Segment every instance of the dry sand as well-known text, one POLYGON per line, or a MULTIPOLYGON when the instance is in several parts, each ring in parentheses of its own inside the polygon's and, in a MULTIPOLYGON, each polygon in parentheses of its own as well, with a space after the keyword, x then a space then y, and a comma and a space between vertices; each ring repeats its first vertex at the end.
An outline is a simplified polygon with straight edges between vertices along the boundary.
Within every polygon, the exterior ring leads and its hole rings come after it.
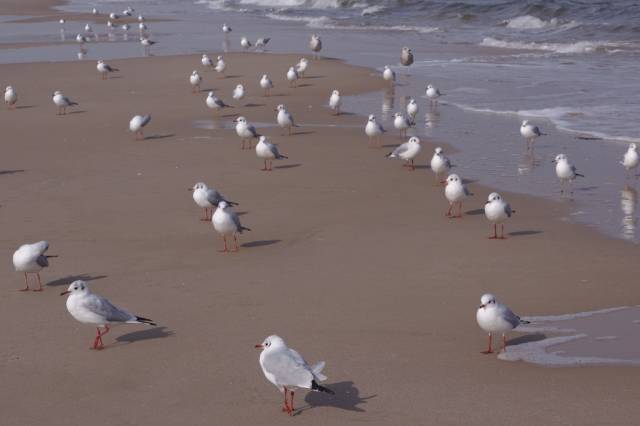
MULTIPOLYGON (((228 123, 240 113, 254 122, 275 123, 275 105, 285 102, 301 126, 294 136, 282 136, 278 127, 259 128, 291 159, 277 163, 272 174, 259 171, 261 164, 252 151, 241 151, 235 131, 197 128, 194 121, 212 122, 212 113, 203 105, 206 94, 192 95, 187 76, 199 65, 199 56, 161 57, 109 61, 122 72, 101 82, 92 62, 1 65, 2 84, 11 84, 19 91, 19 110, 0 110, 2 137, 0 224, 2 230, 0 316, 4 331, 0 348, 0 411, 3 425, 138 424, 282 424, 285 420, 313 424, 635 424, 640 413, 638 369, 626 367, 547 369, 481 355, 486 337, 475 324, 475 309, 483 292, 491 291, 521 315, 557 314, 639 303, 637 280, 638 248, 560 219, 563 204, 503 193, 518 212, 506 229, 516 233, 505 241, 488 241, 489 226, 478 210, 491 190, 471 183, 475 196, 464 208, 469 213, 461 220, 445 219, 446 203, 429 170, 403 171, 401 163, 383 158, 388 149, 369 149, 362 128, 365 118, 347 114, 334 118, 323 105, 339 80, 344 95, 380 89, 383 83, 368 70, 330 60, 313 61, 302 88, 286 88, 284 72, 300 55, 226 54, 230 78, 204 71, 204 86, 230 102, 232 87, 242 81, 248 88, 250 106, 225 111, 216 123, 228 123), (326 360, 327 386, 336 391, 336 397, 298 392, 296 405, 306 408, 291 420, 280 412, 281 395, 262 377, 254 344, 273 332, 279 334, 310 361, 326 360), (158 322, 160 327, 123 326, 106 335, 104 351, 88 350, 95 331, 72 320, 58 294, 75 278, 88 279, 94 291, 131 310, 158 322), (198 180, 209 183, 240 204, 241 220, 254 231, 241 236, 243 246, 238 254, 221 254, 222 241, 209 224, 198 220, 201 214, 186 189, 198 180), (16 292, 23 282, 10 265, 11 254, 19 244, 47 238, 58 257, 43 274, 47 287, 42 294, 16 292), (57 116, 49 95, 57 88, 81 104, 68 116, 57 116), (151 113, 146 140, 137 143, 126 129, 131 115, 151 113), (266 71, 276 83, 273 97, 259 97, 258 77, 266 71)), ((434 145, 428 141, 418 164, 427 163, 434 145)), ((394 132, 383 139, 388 146, 401 142, 394 132)), ((512 335, 514 345, 527 339, 512 335)))

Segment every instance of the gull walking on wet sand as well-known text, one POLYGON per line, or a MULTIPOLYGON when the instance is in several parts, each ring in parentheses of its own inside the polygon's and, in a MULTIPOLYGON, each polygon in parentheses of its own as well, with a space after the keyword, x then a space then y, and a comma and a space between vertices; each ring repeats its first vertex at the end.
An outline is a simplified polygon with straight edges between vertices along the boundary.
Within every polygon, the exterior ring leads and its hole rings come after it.
POLYGON ((502 351, 506 351, 506 333, 512 330, 522 324, 527 324, 530 322, 522 320, 516 315, 506 306, 497 302, 495 296, 491 294, 484 294, 481 298, 481 303, 477 310, 476 316, 477 322, 481 329, 488 333, 488 349, 482 353, 488 354, 493 353, 492 340, 493 333, 502 333, 502 351))
POLYGON ((342 102, 339 91, 334 89, 329 99, 329 106, 334 112, 335 110, 335 115, 340 115, 340 108, 342 104, 342 102))
POLYGON ((322 47, 322 42, 320 37, 316 34, 312 34, 310 39, 309 46, 312 52, 314 52, 314 58, 318 60, 318 53, 321 51, 322 47))
POLYGON ((568 157, 564 154, 558 154, 553 161, 556 164, 555 167, 556 174, 561 184, 561 193, 565 193, 565 185, 569 185, 570 189, 569 190, 571 195, 573 193, 572 186, 573 181, 578 177, 583 177, 585 176, 577 172, 576 167, 570 163, 569 164, 568 157))
POLYGON ((267 98, 270 94, 271 89, 274 87, 273 83, 266 74, 263 74, 259 82, 260 86, 263 90, 263 95, 267 98))
POLYGON ((226 64, 222 56, 219 56, 218 55, 217 60, 214 70, 218 73, 224 78, 224 73, 226 68, 226 64))
POLYGON ((129 126, 129 130, 135 134, 135 140, 144 140, 143 128, 151 121, 151 115, 135 115, 130 121, 129 126))
POLYGON ((5 105, 6 104, 8 109, 15 109, 15 106, 17 102, 18 98, 17 94, 15 90, 12 86, 6 86, 4 96, 5 105))
POLYGON ((405 161, 404 167, 408 167, 408 170, 415 170, 414 160, 420 152, 421 148, 421 140, 417 137, 411 137, 408 141, 402 144, 397 147, 390 153, 385 156, 388 158, 399 158, 405 161))
POLYGON ((419 110, 418 104, 414 98, 409 98, 409 100, 406 107, 407 117, 414 126, 416 122, 416 117, 419 110))
POLYGON ((112 67, 108 64, 106 63, 102 60, 98 60, 97 62, 97 66, 96 67, 101 76, 101 79, 104 80, 108 79, 108 74, 113 72, 117 72, 120 70, 119 69, 112 67))
POLYGON ((466 186, 462 183, 462 179, 456 174, 452 174, 447 177, 445 189, 444 191, 446 199, 448 200, 450 205, 446 216, 452 218, 462 218, 462 205, 465 198, 472 195, 468 190, 466 186), (451 215, 455 204, 458 204, 458 215, 451 215))
POLYGON ((441 147, 436 147, 430 163, 431 170, 434 174, 435 178, 435 185, 441 184, 440 176, 448 173, 452 166, 449 159, 445 155, 441 147))
POLYGON ((84 324, 92 324, 96 326, 97 333, 92 346, 94 350, 100 350, 104 348, 102 337, 110 331, 110 325, 121 324, 125 323, 132 324, 143 324, 156 326, 150 319, 134 315, 129 312, 114 305, 107 299, 91 292, 86 281, 78 280, 70 284, 67 290, 59 294, 62 296, 69 294, 66 303, 66 307, 69 313, 78 321, 84 324), (101 326, 105 330, 100 330, 101 326))
POLYGON ((368 118, 368 120, 365 126, 365 133, 369 139, 369 147, 373 146, 372 145, 372 141, 380 145, 379 141, 382 134, 386 131, 381 124, 377 122, 375 115, 371 114, 368 118))
POLYGON ((25 287, 19 291, 29 291, 28 276, 29 273, 36 274, 38 284, 38 288, 32 291, 43 291, 40 275, 41 270, 49 266, 48 259, 58 257, 55 255, 45 255, 45 253, 49 247, 48 242, 42 241, 31 244, 25 244, 20 246, 13 254, 13 264, 16 271, 24 274, 25 287))
POLYGON ((234 242, 234 251, 239 251, 237 234, 242 234, 244 230, 251 231, 251 229, 243 226, 240 222, 239 218, 236 212, 234 212, 226 201, 220 201, 211 219, 214 229, 223 236, 224 246, 223 252, 228 252, 227 241, 227 236, 233 236, 234 242))
POLYGON ((52 101, 57 107, 57 115, 66 115, 66 110, 68 107, 80 105, 78 103, 73 101, 67 97, 63 95, 61 91, 55 90, 52 96, 52 101))
POLYGON ((394 71, 387 65, 385 65, 383 71, 382 76, 385 81, 395 82, 396 78, 396 75, 394 71))
POLYGON ((328 378, 322 374, 326 362, 322 361, 310 366, 298 352, 288 347, 282 338, 276 335, 271 335, 255 347, 262 349, 259 359, 260 366, 267 380, 277 387, 279 391, 284 393, 284 403, 281 411, 293 416, 294 408, 293 402, 295 390, 299 388, 308 389, 333 395, 336 393, 330 389, 318 384, 328 378), (286 398, 290 393, 290 399, 286 398))
POLYGON ((253 148, 252 147, 252 139, 256 139, 260 136, 257 132, 254 126, 249 123, 248 122, 245 117, 241 116, 234 121, 236 122, 235 129, 237 134, 241 139, 241 149, 245 149, 245 141, 249 140, 249 149, 253 148))
POLYGON ((504 232, 504 222, 511 217, 515 210, 512 210, 510 204, 504 201, 498 193, 494 192, 489 195, 484 207, 485 216, 489 221, 493 223, 494 233, 489 239, 505 239, 504 232), (501 224, 501 233, 498 237, 497 230, 497 225, 501 224))
POLYGON ((272 160, 288 159, 288 157, 283 155, 279 153, 277 146, 269 142, 265 136, 260 136, 260 137, 255 149, 258 157, 264 160, 264 167, 261 171, 272 171, 272 160))
POLYGON ((193 70, 189 78, 190 85, 192 86, 192 93, 199 93, 200 91, 200 85, 202 81, 202 78, 197 71, 198 70, 193 70))
POLYGON ((278 125, 282 128, 287 130, 289 135, 292 135, 292 127, 300 127, 295 124, 292 114, 288 112, 284 104, 280 104, 276 107, 277 115, 276 120, 278 125))
POLYGON ((430 104, 430 105, 434 105, 438 103, 438 98, 442 95, 438 89, 429 83, 425 92, 426 95, 429 100, 430 104))
POLYGON ((394 115, 394 119, 393 123, 395 128, 400 131, 400 137, 405 137, 408 129, 413 126, 413 123, 400 112, 396 112, 394 115))
POLYGON ((205 101, 207 107, 215 111, 220 110, 226 108, 232 108, 232 107, 224 103, 222 100, 215 96, 213 91, 210 91, 205 101))
POLYGON ((200 220, 205 221, 210 221, 212 218, 213 208, 218 206, 221 201, 225 201, 229 206, 237 206, 238 203, 227 200, 224 196, 214 188, 208 188, 206 184, 202 182, 198 182, 192 188, 188 188, 188 190, 193 192, 192 196, 195 203, 204 210, 204 217, 200 220))
POLYGON ((524 120, 521 125, 520 129, 520 133, 522 137, 526 140, 528 146, 535 141, 535 139, 545 134, 539 130, 539 128, 528 121, 524 120))

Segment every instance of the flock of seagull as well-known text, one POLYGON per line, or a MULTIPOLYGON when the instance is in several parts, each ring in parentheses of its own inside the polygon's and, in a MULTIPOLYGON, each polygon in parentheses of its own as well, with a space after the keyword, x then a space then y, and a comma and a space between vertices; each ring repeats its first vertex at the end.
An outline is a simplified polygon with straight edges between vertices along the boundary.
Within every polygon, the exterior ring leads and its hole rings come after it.
MULTIPOLYGON (((324 361, 310 366, 297 351, 288 347, 282 338, 273 334, 255 347, 262 349, 259 359, 265 377, 284 394, 283 411, 291 415, 294 411, 293 400, 295 389, 302 388, 333 394, 332 390, 320 385, 326 378, 322 373, 324 361)), ((150 319, 135 315, 113 304, 105 298, 91 292, 86 282, 79 280, 74 282, 60 295, 68 295, 66 306, 70 314, 81 323, 96 325, 97 332, 91 348, 98 350, 104 347, 102 337, 110 331, 109 325, 124 323, 155 325, 150 319)), ((233 250, 238 251, 238 234, 251 230, 242 225, 238 215, 232 208, 238 204, 201 181, 190 188, 195 204, 204 210, 203 221, 210 221, 223 240, 225 252, 229 251, 228 240, 233 239, 233 250)), ((504 305, 498 303, 492 294, 484 294, 477 310, 477 324, 489 335, 488 353, 492 353, 492 335, 502 333, 502 350, 506 349, 506 333, 525 322, 504 305)), ((462 202, 471 194, 458 174, 448 174, 453 166, 441 147, 436 147, 430 163, 436 185, 444 184, 444 195, 450 204, 446 216, 453 218, 462 217, 462 202)), ((24 292, 29 290, 29 274, 36 274, 38 286, 33 291, 43 291, 40 272, 49 265, 49 259, 58 256, 46 254, 50 245, 45 241, 20 246, 13 255, 13 263, 16 271, 24 274, 24 292)), ((252 142, 256 138, 255 154, 264 162, 263 171, 272 171, 272 161, 287 158, 243 116, 235 118, 235 131, 241 142, 241 149, 253 149, 252 142)), ((504 239, 504 223, 515 211, 498 193, 494 192, 489 195, 484 208, 485 216, 493 225, 492 239, 504 239), (498 235, 498 224, 502 229, 498 235)), ((405 160, 408 170, 415 170, 414 161, 421 151, 421 140, 413 135, 386 156, 405 160)), ((393 124, 403 138, 414 124, 419 107, 415 99, 409 98, 406 107, 406 115, 399 112, 394 115, 393 124)), ((562 153, 555 158, 557 176, 565 191, 565 185, 582 176, 562 153)), ((364 128, 370 147, 376 145, 385 130, 374 115, 370 115, 364 128)), ((291 134, 296 124, 293 116, 283 103, 276 107, 276 121, 279 127, 291 134)), ((296 65, 289 68, 285 77, 293 88, 309 67, 309 61, 303 57, 296 65)), ((151 115, 136 115, 130 120, 129 128, 137 140, 144 140, 143 129, 151 120, 151 115)), ((67 109, 79 104, 56 90, 51 96, 59 115, 65 115, 67 109)), ((525 120, 519 130, 529 145, 544 134, 534 125, 525 120)), ((203 67, 213 69, 223 77, 227 66, 222 56, 217 56, 216 62, 203 53, 201 61, 203 67)), ((631 143, 621 163, 628 170, 636 169, 640 161, 635 145, 631 143)), ((231 106, 209 91, 204 103, 208 108, 217 111, 231 106)), ((339 90, 333 90, 327 104, 336 116, 341 114, 342 101, 339 90)), ((4 99, 9 109, 14 109, 18 101, 17 91, 11 86, 6 86, 4 99)), ((102 79, 107 79, 109 74, 120 71, 99 59, 96 68, 102 79)), ((253 44, 243 36, 240 44, 245 49, 252 47, 262 50, 271 39, 262 37, 253 44)), ((402 47, 399 63, 408 68, 414 61, 413 52, 407 47, 402 47)), ((188 78, 194 94, 200 92, 202 77, 195 69, 188 78)), ((264 96, 269 96, 274 84, 267 74, 261 76, 259 84, 264 96)), ((431 105, 436 105, 441 94, 435 86, 428 85, 425 93, 431 105)), ((238 107, 247 94, 244 86, 240 84, 233 89, 232 98, 238 107)), ((313 34, 308 45, 316 57, 322 49, 322 42, 318 34, 313 34)), ((146 27, 143 17, 139 14, 140 41, 146 48, 156 43, 141 36, 146 27)), ((385 65, 381 77, 393 84, 397 76, 390 66, 385 65)), ((120 15, 111 12, 107 25, 111 29, 120 15)), ((222 30, 226 37, 233 30, 225 23, 222 30)), ((134 10, 127 7, 121 16, 132 16, 134 10)), ((77 41, 84 43, 88 38, 78 33, 77 41)), ((84 32, 92 32, 91 26, 87 24, 84 32)), ((98 11, 93 9, 93 14, 98 15, 98 11)))

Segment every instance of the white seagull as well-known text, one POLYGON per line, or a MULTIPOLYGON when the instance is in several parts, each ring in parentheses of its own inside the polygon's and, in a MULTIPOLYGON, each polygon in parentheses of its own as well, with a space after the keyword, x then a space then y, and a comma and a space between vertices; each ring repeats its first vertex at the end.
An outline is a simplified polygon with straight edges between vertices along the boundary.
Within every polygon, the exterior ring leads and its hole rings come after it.
POLYGON ((404 143, 395 148, 392 152, 386 155, 387 158, 399 158, 407 162, 404 166, 409 168, 409 170, 415 170, 414 161, 421 149, 421 142, 419 138, 414 136, 404 143))
POLYGON ((213 68, 214 66, 213 60, 206 54, 203 54, 201 60, 202 65, 206 68, 208 67, 213 68))
POLYGON ((340 115, 340 108, 342 104, 342 102, 339 91, 334 89, 329 99, 329 106, 334 112, 335 110, 335 115, 340 115))
POLYGON ((135 134, 137 140, 144 140, 143 129, 151 120, 151 115, 135 115, 130 121, 129 126, 129 130, 135 134))
POLYGON ((328 379, 321 373, 325 365, 324 360, 310 366, 298 352, 288 347, 282 338, 274 334, 266 338, 263 343, 255 346, 262 349, 259 360, 260 365, 267 380, 277 387, 279 391, 284 393, 284 404, 281 410, 292 416, 294 411, 293 401, 295 390, 301 388, 327 393, 332 395, 336 393, 318 383, 328 379), (290 400, 286 399, 290 392, 290 400))
POLYGON ((245 96, 245 90, 243 84, 239 84, 234 88, 232 96, 235 101, 238 102, 238 106, 240 102, 245 96))
POLYGON ((309 61, 305 58, 301 58, 295 67, 296 71, 302 79, 303 77, 304 79, 304 75, 308 67, 309 61))
POLYGON ((223 33, 226 35, 231 32, 232 32, 232 28, 225 23, 224 22, 222 29, 223 33))
POLYGON ((270 41, 270 38, 258 38, 255 44, 255 50, 257 50, 264 51, 267 43, 270 41))
POLYGON ((96 68, 101 75, 101 78, 104 80, 108 79, 108 73, 114 72, 118 72, 120 70, 112 67, 106 63, 102 60, 98 60, 96 68))
POLYGON ((120 18, 120 16, 115 13, 113 13, 113 12, 109 14, 109 18, 112 20, 116 20, 120 18))
POLYGON ((90 24, 88 23, 87 23, 84 28, 85 33, 93 33, 93 30, 90 24))
POLYGON ((583 177, 585 176, 577 172, 577 170, 575 166, 569 163, 567 156, 564 154, 558 154, 552 162, 556 163, 555 168, 556 174, 561 183, 561 193, 564 193, 566 183, 570 185, 577 177, 583 177))
POLYGON ((45 253, 49 247, 48 241, 41 241, 31 244, 25 244, 20 246, 13 254, 13 264, 16 271, 24 273, 25 287, 19 291, 29 291, 28 278, 28 274, 32 272, 36 274, 39 287, 33 291, 43 291, 40 275, 40 271, 44 268, 49 266, 48 259, 58 257, 54 255, 45 255, 45 253))
POLYGON ((539 129, 538 127, 532 124, 528 120, 524 120, 521 125, 520 129, 520 133, 525 140, 529 144, 533 142, 540 136, 544 135, 539 129))
POLYGON ((235 129, 237 134, 241 139, 241 149, 245 149, 245 141, 249 140, 249 149, 253 148, 252 147, 252 139, 256 139, 260 136, 257 132, 254 126, 248 123, 245 117, 241 116, 235 119, 236 124, 235 129))
POLYGON ((76 37, 76 42, 83 44, 87 42, 89 40, 86 37, 81 34, 77 34, 76 37))
POLYGON ((107 299, 91 292, 86 281, 78 280, 70 284, 67 290, 59 294, 62 296, 70 294, 66 301, 66 307, 69 313, 78 321, 84 324, 92 324, 96 326, 97 332, 93 344, 93 349, 100 350, 104 348, 102 337, 110 331, 109 325, 126 323, 133 324, 143 324, 155 326, 152 320, 132 314, 126 310, 116 307, 107 299), (100 330, 102 326, 104 330, 100 330))
POLYGON ((315 53, 315 55, 316 59, 318 56, 318 52, 320 52, 322 48, 322 42, 320 38, 317 34, 312 34, 311 37, 309 44, 311 51, 315 53))
POLYGON ((407 116, 413 124, 415 121, 417 114, 419 110, 418 104, 414 98, 410 98, 408 103, 407 104, 406 108, 407 116))
POLYGON ((209 188, 204 182, 197 182, 192 188, 188 188, 188 190, 193 192, 192 196, 195 203, 200 207, 204 209, 204 217, 200 220, 205 221, 210 221, 212 218, 213 208, 218 206, 221 201, 225 201, 228 205, 235 206, 239 204, 228 200, 223 195, 214 188, 209 188))
POLYGON ((400 131, 400 137, 406 136, 407 129, 409 129, 414 124, 400 112, 396 112, 393 117, 394 117, 394 122, 393 120, 394 127, 400 131))
POLYGON ((276 107, 277 115, 276 120, 278 125, 282 128, 288 130, 288 134, 291 135, 293 127, 299 127, 295 123, 292 114, 288 112, 284 104, 280 104, 276 107))
POLYGON ((462 204, 464 199, 468 196, 473 195, 468 190, 466 186, 462 183, 462 179, 456 174, 452 174, 447 177, 444 193, 446 198, 449 202, 450 206, 446 215, 447 217, 454 218, 462 218, 462 204), (455 204, 458 204, 458 215, 452 215, 452 211, 455 204))
POLYGON ((414 57, 412 51, 409 47, 403 47, 401 53, 401 59, 400 61, 403 66, 408 66, 412 65, 414 61, 414 57))
POLYGON ((425 92, 426 95, 430 102, 430 104, 437 103, 437 100, 441 95, 440 91, 437 88, 430 84, 429 83, 425 92))
POLYGON ((242 37, 240 42, 241 46, 242 47, 246 50, 249 49, 252 45, 252 43, 246 38, 248 37, 242 37))
POLYGON ((384 80, 388 81, 395 82, 396 78, 396 74, 395 73, 388 65, 385 65, 384 68, 382 75, 384 80))
POLYGON ((288 157, 279 153, 277 146, 269 142, 265 136, 260 136, 259 140, 256 146, 256 155, 260 158, 264 160, 264 167, 261 171, 272 171, 272 160, 288 159, 288 157))
POLYGON ((234 251, 238 251, 238 241, 237 234, 246 230, 250 231, 251 229, 243 226, 240 222, 238 215, 230 208, 228 203, 224 201, 220 201, 211 219, 214 229, 223 236, 224 246, 224 252, 228 252, 226 236, 233 236, 234 240, 234 251))
POLYGON ((205 101, 207 107, 215 111, 218 110, 225 108, 231 107, 223 102, 222 100, 215 96, 213 91, 210 91, 205 101))
POLYGON ((79 104, 71 100, 67 97, 63 95, 61 91, 55 90, 52 96, 53 103, 57 106, 58 110, 57 115, 66 115, 66 111, 67 107, 75 106, 79 105, 79 104))
POLYGON ((223 76, 224 76, 224 72, 226 68, 226 64, 222 56, 218 56, 217 59, 217 60, 214 70, 223 76))
POLYGON ((498 193, 494 192, 489 195, 484 207, 484 212, 487 219, 493 223, 494 231, 493 236, 488 237, 491 239, 505 239, 504 234, 504 222, 516 211, 511 209, 510 204, 503 200, 501 196, 498 193), (501 235, 498 237, 497 230, 497 224, 501 224, 501 235))
POLYGON ((4 100, 9 110, 10 109, 15 109, 15 106, 17 102, 18 98, 17 94, 15 90, 12 86, 6 86, 4 96, 4 100))
POLYGON ((528 324, 528 321, 521 320, 519 316, 515 315, 507 306, 496 302, 495 296, 491 294, 484 294, 481 298, 481 303, 477 311, 476 316, 477 322, 481 329, 488 333, 488 350, 482 353, 488 354, 493 353, 492 338, 492 333, 502 333, 502 351, 506 351, 506 333, 512 330, 521 324, 528 324))
POLYGON ((431 169, 435 176, 436 184, 440 184, 440 176, 444 174, 448 173, 452 166, 449 159, 444 155, 442 147, 436 147, 434 151, 430 164, 431 169))
POLYGON ((192 86, 192 93, 199 93, 200 91, 200 85, 202 81, 202 78, 197 71, 198 70, 193 70, 193 71, 189 77, 189 81, 192 86))
POLYGON ((274 87, 273 83, 266 74, 263 74, 259 82, 260 86, 263 90, 264 96, 269 96, 270 92, 270 90, 274 87))
POLYGON ((291 86, 296 87, 296 83, 299 77, 299 76, 297 72, 294 67, 290 67, 287 72, 286 77, 289 82, 290 87, 291 86))
POLYGON ((369 139, 369 147, 372 141, 379 141, 380 136, 386 131, 381 124, 377 122, 375 115, 371 114, 368 118, 368 120, 365 126, 365 133, 369 139))
MULTIPOLYGON (((640 161, 640 157, 637 151, 637 147, 635 143, 630 143, 621 163, 627 171, 627 172, 636 168, 640 161)), ((6 100, 6 93, 5 95, 5 102, 6 100)))
POLYGON ((151 40, 150 39, 145 37, 141 37, 140 40, 141 45, 144 47, 146 53, 148 54, 152 45, 156 44, 156 42, 151 40))

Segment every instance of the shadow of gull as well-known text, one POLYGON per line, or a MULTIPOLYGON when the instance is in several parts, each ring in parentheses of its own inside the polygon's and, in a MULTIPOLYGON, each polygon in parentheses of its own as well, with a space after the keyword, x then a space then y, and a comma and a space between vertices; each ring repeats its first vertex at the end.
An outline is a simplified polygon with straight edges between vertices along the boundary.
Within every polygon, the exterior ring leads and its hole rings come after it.
POLYGON ((365 397, 361 397, 359 390, 352 381, 347 381, 331 384, 323 385, 335 392, 335 396, 326 393, 316 392, 308 392, 304 399, 308 405, 301 407, 296 410, 296 415, 304 411, 317 407, 332 407, 355 412, 365 412, 365 410, 358 405, 365 404, 369 400, 376 397, 378 395, 372 395, 365 397))
POLYGON ((75 275, 59 278, 55 280, 47 282, 44 286, 68 286, 73 282, 77 280, 90 281, 102 279, 108 277, 105 275, 97 275, 95 276, 87 274, 78 274, 80 275, 75 275))
POLYGON ((254 247, 259 247, 271 245, 281 242, 281 240, 256 240, 258 241, 253 241, 242 244, 241 243, 241 247, 251 248, 254 247))
POLYGON ((161 326, 157 326, 149 329, 141 330, 129 333, 116 337, 115 341, 122 343, 127 344, 139 341, 152 339, 165 338, 173 335, 175 333, 171 330, 167 330, 167 327, 161 326))

